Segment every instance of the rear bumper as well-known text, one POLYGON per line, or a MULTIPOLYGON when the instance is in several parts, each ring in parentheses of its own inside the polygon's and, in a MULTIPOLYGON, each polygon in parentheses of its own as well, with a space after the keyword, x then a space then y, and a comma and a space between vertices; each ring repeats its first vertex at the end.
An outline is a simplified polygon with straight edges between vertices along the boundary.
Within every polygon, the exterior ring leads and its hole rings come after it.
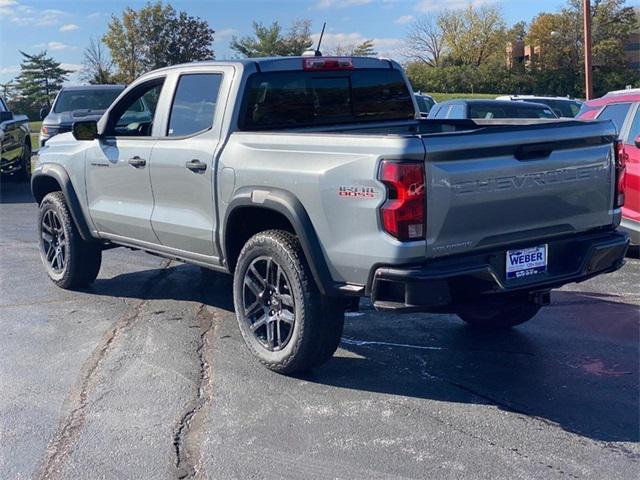
POLYGON ((628 233, 630 240, 631 244, 636 245, 640 245, 640 222, 623 216, 620 225, 621 229, 628 233))
POLYGON ((568 283, 581 282, 599 274, 612 272, 622 267, 629 242, 627 233, 618 231, 588 233, 526 244, 519 244, 478 253, 435 259, 423 264, 399 267, 379 266, 373 271, 371 285, 371 299, 377 309, 403 311, 455 311, 457 306, 470 302, 487 295, 515 292, 529 292, 537 296, 568 283), (505 281, 506 250, 536 246, 544 243, 548 244, 548 263, 547 272, 532 276, 505 281))

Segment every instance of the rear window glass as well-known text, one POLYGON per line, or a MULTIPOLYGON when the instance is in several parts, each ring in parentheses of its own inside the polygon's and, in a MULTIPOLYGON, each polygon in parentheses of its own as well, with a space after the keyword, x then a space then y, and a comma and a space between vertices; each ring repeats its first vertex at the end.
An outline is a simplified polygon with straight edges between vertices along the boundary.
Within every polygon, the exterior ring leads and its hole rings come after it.
POLYGON ((628 112, 631 106, 631 103, 621 103, 617 104, 607 105, 597 117, 600 120, 611 120, 614 124, 616 128, 618 133, 620 133, 628 112))
POLYGON ((255 130, 279 128, 294 128, 358 122, 413 119, 415 115, 412 97, 400 72, 392 69, 360 69, 349 71, 306 72, 302 71, 256 73, 249 78, 245 93, 240 119, 240 130, 255 130))
POLYGON ((569 100, 541 99, 533 98, 535 99, 527 99, 527 101, 538 103, 545 105, 551 108, 558 117, 562 117, 571 118, 576 116, 580 110, 582 103, 577 101, 569 100))
POLYGON ((62 91, 59 95, 55 103, 54 112, 59 113, 71 111, 90 110, 94 110, 103 111, 107 109, 115 99, 125 88, 119 89, 110 88, 103 90, 96 89, 78 90, 72 90, 62 91))
POLYGON ((538 108, 521 106, 516 102, 501 102, 505 105, 491 105, 483 104, 477 105, 471 104, 469 108, 469 118, 486 119, 551 119, 557 116, 547 107, 542 107, 538 108))

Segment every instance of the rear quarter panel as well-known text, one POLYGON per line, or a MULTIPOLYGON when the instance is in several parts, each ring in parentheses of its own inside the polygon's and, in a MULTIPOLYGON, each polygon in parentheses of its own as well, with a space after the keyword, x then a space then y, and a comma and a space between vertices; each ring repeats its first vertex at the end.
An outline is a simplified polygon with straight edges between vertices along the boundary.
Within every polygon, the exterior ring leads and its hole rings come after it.
POLYGON ((238 191, 248 187, 260 190, 280 189, 291 193, 302 203, 313 224, 334 281, 361 284, 366 283, 370 268, 377 263, 404 263, 424 259, 425 241, 402 243, 381 231, 378 208, 385 200, 385 186, 376 179, 381 159, 409 159, 423 161, 424 149, 421 139, 414 137, 367 135, 280 133, 252 133, 238 132, 231 135, 221 155, 218 166, 219 176, 224 182, 217 191, 221 218, 225 218, 228 205, 238 191))

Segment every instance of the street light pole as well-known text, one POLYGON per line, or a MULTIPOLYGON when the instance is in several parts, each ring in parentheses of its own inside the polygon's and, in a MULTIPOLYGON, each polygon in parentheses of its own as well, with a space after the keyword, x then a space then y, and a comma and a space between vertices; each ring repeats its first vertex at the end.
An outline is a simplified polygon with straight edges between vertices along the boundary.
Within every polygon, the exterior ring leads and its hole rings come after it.
POLYGON ((584 43, 584 57, 585 79, 585 91, 586 99, 589 100, 593 97, 592 70, 591 29, 591 17, 590 0, 583 0, 583 9, 584 43))

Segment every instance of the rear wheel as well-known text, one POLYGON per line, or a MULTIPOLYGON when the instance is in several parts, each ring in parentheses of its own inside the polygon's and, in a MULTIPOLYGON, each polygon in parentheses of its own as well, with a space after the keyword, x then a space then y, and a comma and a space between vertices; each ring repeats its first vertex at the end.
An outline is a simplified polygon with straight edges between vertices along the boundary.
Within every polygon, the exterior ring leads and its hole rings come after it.
POLYGON ((508 300, 500 303, 494 302, 489 302, 484 305, 476 305, 460 309, 457 314, 461 319, 472 326, 482 328, 494 329, 509 328, 522 324, 532 319, 539 311, 542 306, 526 301, 519 302, 508 300))
POLYGON ((247 242, 240 253, 234 275, 234 304, 240 330, 249 349, 267 368, 280 373, 287 374, 303 371, 326 362, 334 353, 339 343, 342 332, 344 312, 336 303, 322 297, 315 284, 297 238, 286 231, 272 230, 256 234, 247 242))
POLYGON ((40 204, 38 228, 40 253, 42 261, 51 280, 61 288, 69 289, 83 287, 93 282, 96 278, 100 269, 102 250, 100 244, 84 241, 81 237, 71 217, 62 192, 53 192, 46 195, 40 204))

